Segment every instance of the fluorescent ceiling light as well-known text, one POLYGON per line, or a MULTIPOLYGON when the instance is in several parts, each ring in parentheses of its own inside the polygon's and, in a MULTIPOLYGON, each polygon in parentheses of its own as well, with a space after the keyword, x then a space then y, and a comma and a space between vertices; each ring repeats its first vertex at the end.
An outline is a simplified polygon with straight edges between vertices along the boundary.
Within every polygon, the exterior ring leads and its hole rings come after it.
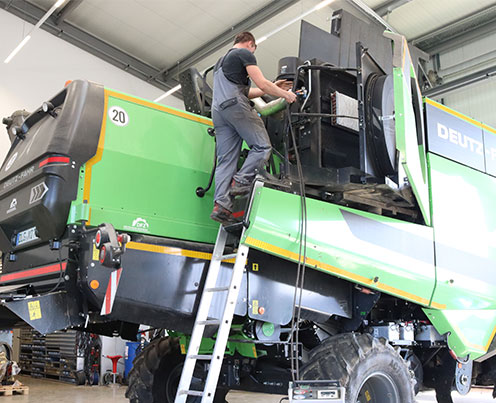
POLYGON ((55 11, 59 7, 67 0, 58 0, 45 14, 37 23, 35 26, 9 55, 4 61, 5 64, 9 63, 12 59, 22 48, 31 38, 33 32, 39 28, 55 11))
MULTIPOLYGON (((287 22, 274 30, 263 36, 258 39, 255 43, 258 45, 266 40, 271 36, 282 30, 292 24, 300 20, 315 11, 319 10, 332 3, 335 0, 324 0, 315 5, 314 7, 293 19, 287 22)), ((158 102, 168 96, 178 91, 182 86, 178 85, 154 100, 154 102, 158 102)))
POLYGON ((168 91, 156 99, 155 98, 154 102, 158 102, 160 101, 166 97, 173 94, 174 93, 178 91, 181 87, 181 85, 178 85, 172 88, 168 91))
POLYGON ((318 10, 326 6, 327 6, 335 0, 324 0, 317 4, 314 8, 316 10, 318 10))
POLYGON ((9 63, 10 61, 21 49, 31 38, 31 35, 27 35, 18 45, 5 60, 4 63, 9 63))

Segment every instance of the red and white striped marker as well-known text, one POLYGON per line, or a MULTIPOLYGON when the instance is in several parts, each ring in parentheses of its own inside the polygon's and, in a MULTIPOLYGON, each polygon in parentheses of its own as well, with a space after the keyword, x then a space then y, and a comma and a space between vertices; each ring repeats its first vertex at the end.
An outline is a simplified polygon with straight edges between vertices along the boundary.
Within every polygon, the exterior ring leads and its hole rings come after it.
POLYGON ((104 300, 101 311, 101 315, 108 315, 111 313, 115 298, 117 289, 121 277, 122 269, 121 267, 120 269, 114 270, 111 274, 107 288, 104 300))

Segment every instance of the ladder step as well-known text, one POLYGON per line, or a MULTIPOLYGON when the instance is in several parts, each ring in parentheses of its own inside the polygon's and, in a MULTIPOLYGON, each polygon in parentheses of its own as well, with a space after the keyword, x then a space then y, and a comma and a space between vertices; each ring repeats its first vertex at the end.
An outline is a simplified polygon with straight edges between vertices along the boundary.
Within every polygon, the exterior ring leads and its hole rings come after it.
POLYGON ((219 287, 207 288, 203 291, 208 292, 216 292, 225 291, 229 291, 229 287, 227 286, 223 287, 219 287))
POLYGON ((202 321, 197 321, 196 324, 199 325, 220 325, 221 323, 221 321, 219 320, 206 320, 202 321))
POLYGON ((231 254, 223 255, 221 258, 221 260, 229 260, 235 258, 237 255, 237 253, 233 253, 231 254))
POLYGON ((205 360, 211 360, 213 356, 214 355, 190 355, 192 356, 187 356, 188 359, 205 360))
POLYGON ((178 393, 180 394, 184 394, 192 396, 198 396, 202 397, 204 393, 205 392, 200 391, 186 390, 182 390, 178 393))

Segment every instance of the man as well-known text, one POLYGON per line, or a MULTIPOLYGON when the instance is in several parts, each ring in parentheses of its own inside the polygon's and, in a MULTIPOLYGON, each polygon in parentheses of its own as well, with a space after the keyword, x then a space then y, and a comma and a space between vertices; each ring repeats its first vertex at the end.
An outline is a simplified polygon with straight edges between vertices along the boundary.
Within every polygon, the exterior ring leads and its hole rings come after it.
POLYGON ((268 160, 271 153, 271 145, 269 137, 262 120, 251 106, 249 99, 259 97, 266 94, 284 98, 288 103, 295 102, 296 94, 288 90, 292 84, 282 79, 273 84, 264 77, 257 63, 254 53, 256 49, 256 42, 254 36, 249 32, 242 32, 235 37, 234 46, 216 64, 214 70, 214 88, 213 93, 212 116, 215 129, 217 146, 217 166, 215 174, 215 181, 214 208, 210 217, 214 220, 226 225, 235 222, 232 213, 232 198, 239 195, 247 194, 255 177, 257 169, 261 169, 268 160), (247 157, 241 169, 236 173, 237 165, 243 140, 247 143, 250 149, 247 157), (250 77, 258 88, 250 88, 250 77))

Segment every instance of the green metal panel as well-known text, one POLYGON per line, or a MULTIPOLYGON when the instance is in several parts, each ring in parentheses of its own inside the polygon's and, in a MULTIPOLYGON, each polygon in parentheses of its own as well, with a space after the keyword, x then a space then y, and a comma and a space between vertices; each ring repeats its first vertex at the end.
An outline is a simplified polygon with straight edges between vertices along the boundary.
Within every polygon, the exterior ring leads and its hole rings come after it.
POLYGON ((496 178, 433 154, 429 153, 428 157, 432 186, 432 205, 436 252, 437 283, 434 298, 447 305, 447 309, 496 309, 496 277, 493 273, 496 269, 496 212, 494 208, 496 197, 496 178))
POLYGON ((426 171, 425 151, 424 146, 418 144, 417 135, 417 124, 413 107, 412 94, 412 77, 415 78, 407 45, 403 37, 403 56, 400 64, 393 67, 394 85, 395 111, 396 145, 399 154, 400 170, 403 169, 407 176, 418 203, 426 224, 430 225, 431 220, 429 204, 428 178, 426 171))
POLYGON ((213 204, 213 190, 203 198, 196 197, 195 192, 197 187, 206 185, 213 165, 215 143, 213 138, 206 133, 211 121, 207 119, 107 90, 103 152, 100 160, 92 165, 91 178, 87 178, 90 161, 82 168, 78 198, 72 205, 70 217, 71 223, 89 218, 91 225, 98 225, 103 222, 110 222, 120 230, 130 231, 202 242, 214 242, 218 227, 209 217, 213 204), (110 111, 112 107, 120 107, 129 115, 125 126, 114 125, 110 111), (91 183, 88 204, 85 200, 85 181, 91 183))
POLYGON ((448 333, 448 345, 455 353, 459 357, 466 357, 469 353, 471 359, 475 359, 486 353, 493 338, 496 325, 496 310, 445 310, 423 309, 432 323, 440 334, 444 334, 448 333))
MULTIPOLYGON (((429 304, 434 285, 433 233, 432 228, 376 215, 317 200, 307 199, 308 228, 307 235, 307 266, 347 279, 426 306, 429 304)), ((250 226, 247 230, 243 242, 257 249, 294 261, 298 261, 299 239, 300 202, 299 196, 267 188, 257 188, 250 216, 250 226)), ((434 302, 433 306, 442 307, 434 302)))
MULTIPOLYGON (((244 357, 256 358, 267 354, 264 350, 257 351, 256 344, 248 342, 251 340, 242 330, 243 325, 232 325, 231 330, 232 333, 226 346, 225 354, 232 356, 237 353, 244 357), (238 342, 233 340, 241 340, 238 342)), ((183 333, 173 331, 169 331, 169 335, 172 337, 179 337, 180 349, 181 347, 181 353, 185 355, 188 350, 191 336, 183 333)), ((215 341, 216 335, 212 338, 202 338, 202 340, 198 354, 212 354, 215 346, 215 341)))
POLYGON ((496 178, 434 154, 428 153, 428 160, 432 186, 432 211, 435 240, 437 281, 433 299, 447 306, 447 311, 425 310, 440 333, 450 332, 449 344, 459 357, 471 353, 473 358, 484 353, 493 337, 496 324, 496 277, 493 273, 496 269, 496 213, 494 209, 494 200, 496 200, 496 178))

